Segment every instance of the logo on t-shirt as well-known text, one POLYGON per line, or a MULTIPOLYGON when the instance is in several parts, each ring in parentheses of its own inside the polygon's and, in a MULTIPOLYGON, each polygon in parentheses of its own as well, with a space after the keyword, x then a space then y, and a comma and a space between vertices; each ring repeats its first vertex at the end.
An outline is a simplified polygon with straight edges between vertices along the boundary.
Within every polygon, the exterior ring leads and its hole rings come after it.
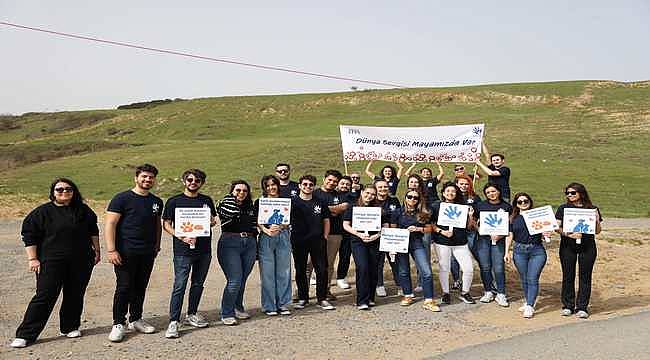
POLYGON ((159 210, 159 204, 155 203, 154 203, 152 207, 152 209, 154 214, 158 214, 159 210))
POLYGON ((433 183, 431 182, 430 182, 426 185, 430 188, 433 187, 433 183))
POLYGON ((291 196, 296 196, 297 194, 297 190, 291 190, 291 196))
POLYGON ((339 199, 338 197, 334 197, 332 201, 334 203, 332 204, 337 204, 339 203, 339 199))
POLYGON ((315 205, 313 209, 314 214, 321 214, 321 207, 319 205, 315 205))
POLYGON ((392 212, 393 211, 396 209, 396 205, 392 204, 390 206, 389 204, 389 208, 392 212))

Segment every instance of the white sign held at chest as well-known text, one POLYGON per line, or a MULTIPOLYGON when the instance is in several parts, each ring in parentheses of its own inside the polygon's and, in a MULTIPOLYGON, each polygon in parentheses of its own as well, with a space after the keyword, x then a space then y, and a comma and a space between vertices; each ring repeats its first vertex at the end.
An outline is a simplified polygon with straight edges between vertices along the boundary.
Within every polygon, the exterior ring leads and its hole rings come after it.
POLYGON ((209 208, 205 207, 199 208, 175 208, 174 227, 174 232, 176 237, 194 237, 209 236, 210 232, 211 212, 209 208))
POLYGON ((559 227, 555 218, 555 215, 550 204, 545 206, 523 211, 520 213, 525 221, 529 234, 534 235, 546 232, 553 232, 559 227))
POLYGON ((407 229, 389 228, 381 228, 380 246, 379 250, 384 252, 393 253, 408 253, 408 249, 409 243, 410 233, 407 229))
POLYGON ((479 229, 479 235, 492 235, 507 236, 509 232, 509 217, 507 212, 503 211, 481 211, 479 215, 479 220, 480 224, 479 229))
POLYGON ((268 225, 286 225, 290 223, 291 203, 291 198, 260 198, 259 200, 258 223, 268 225))
POLYGON ((466 228, 469 206, 451 203, 441 202, 440 205, 438 217, 437 224, 457 228, 466 228))
POLYGON ((596 209, 568 208, 564 208, 564 215, 562 223, 564 232, 588 234, 595 234, 596 220, 598 214, 596 209))
POLYGON ((361 231, 381 231, 381 207, 365 207, 357 206, 352 208, 352 226, 354 230, 361 231))

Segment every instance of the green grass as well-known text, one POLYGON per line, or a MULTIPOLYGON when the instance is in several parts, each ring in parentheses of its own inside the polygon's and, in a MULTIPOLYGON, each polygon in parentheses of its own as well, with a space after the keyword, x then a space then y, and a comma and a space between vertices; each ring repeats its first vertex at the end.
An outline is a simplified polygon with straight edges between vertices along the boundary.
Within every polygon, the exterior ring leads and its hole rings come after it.
MULTIPOLYGON (((210 98, 175 102, 146 109, 112 110, 30 114, 2 119, 0 137, 0 168, 3 172, 0 194, 33 196, 44 193, 54 176, 68 176, 76 180, 87 197, 106 201, 115 193, 131 186, 134 166, 146 162, 154 163, 161 170, 157 192, 165 197, 180 191, 179 176, 185 168, 198 167, 209 173, 205 192, 217 198, 224 194, 231 179, 245 178, 258 190, 260 177, 273 171, 274 164, 283 160, 292 164, 294 177, 309 172, 320 176, 328 167, 343 168, 338 125, 415 126, 486 123, 486 142, 492 152, 503 152, 513 173, 511 181, 513 191, 529 191, 539 205, 546 203, 557 205, 563 201, 562 187, 573 180, 584 183, 590 191, 593 201, 601 207, 605 216, 650 217, 650 188, 647 184, 650 148, 650 87, 644 84, 568 82, 489 85, 452 88, 381 90, 342 93, 210 98)), ((362 171, 366 163, 348 163, 350 170, 362 171)), ((450 164, 445 164, 447 173, 452 174, 450 164)))

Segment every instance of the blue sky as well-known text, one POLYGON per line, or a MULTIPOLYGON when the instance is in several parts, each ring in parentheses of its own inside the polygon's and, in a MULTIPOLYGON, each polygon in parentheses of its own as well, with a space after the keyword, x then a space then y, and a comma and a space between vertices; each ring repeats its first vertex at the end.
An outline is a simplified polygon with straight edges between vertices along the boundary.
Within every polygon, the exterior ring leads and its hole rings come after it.
MULTIPOLYGON (((650 45, 650 4, 647 0, 631 1, 555 1, 535 2, 513 1, 411 1, 331 1, 317 5, 295 1, 195 1, 184 3, 177 1, 19 1, 0 0, 0 21, 219 58, 398 84, 410 87, 427 87, 495 83, 590 79, 633 81, 650 79, 650 45)), ((347 81, 331 80, 216 63, 111 46, 0 26, 0 84, 0 113, 111 108, 121 104, 157 99, 316 92, 347 91, 351 86, 381 88, 347 81)))

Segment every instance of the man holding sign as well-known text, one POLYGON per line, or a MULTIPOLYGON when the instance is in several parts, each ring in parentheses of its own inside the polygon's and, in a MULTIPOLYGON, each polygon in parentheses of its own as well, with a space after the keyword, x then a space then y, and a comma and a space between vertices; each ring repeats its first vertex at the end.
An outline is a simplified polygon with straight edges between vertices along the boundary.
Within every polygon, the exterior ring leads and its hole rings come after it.
POLYGON ((186 322, 195 327, 206 327, 209 323, 197 313, 198 307, 211 261, 211 228, 216 222, 216 212, 213 200, 208 196, 198 192, 205 182, 206 174, 198 169, 188 169, 182 175, 184 192, 168 199, 163 216, 163 229, 173 237, 173 261, 175 278, 170 303, 170 321, 165 336, 169 338, 177 338, 183 299, 190 272, 192 273, 186 322))

